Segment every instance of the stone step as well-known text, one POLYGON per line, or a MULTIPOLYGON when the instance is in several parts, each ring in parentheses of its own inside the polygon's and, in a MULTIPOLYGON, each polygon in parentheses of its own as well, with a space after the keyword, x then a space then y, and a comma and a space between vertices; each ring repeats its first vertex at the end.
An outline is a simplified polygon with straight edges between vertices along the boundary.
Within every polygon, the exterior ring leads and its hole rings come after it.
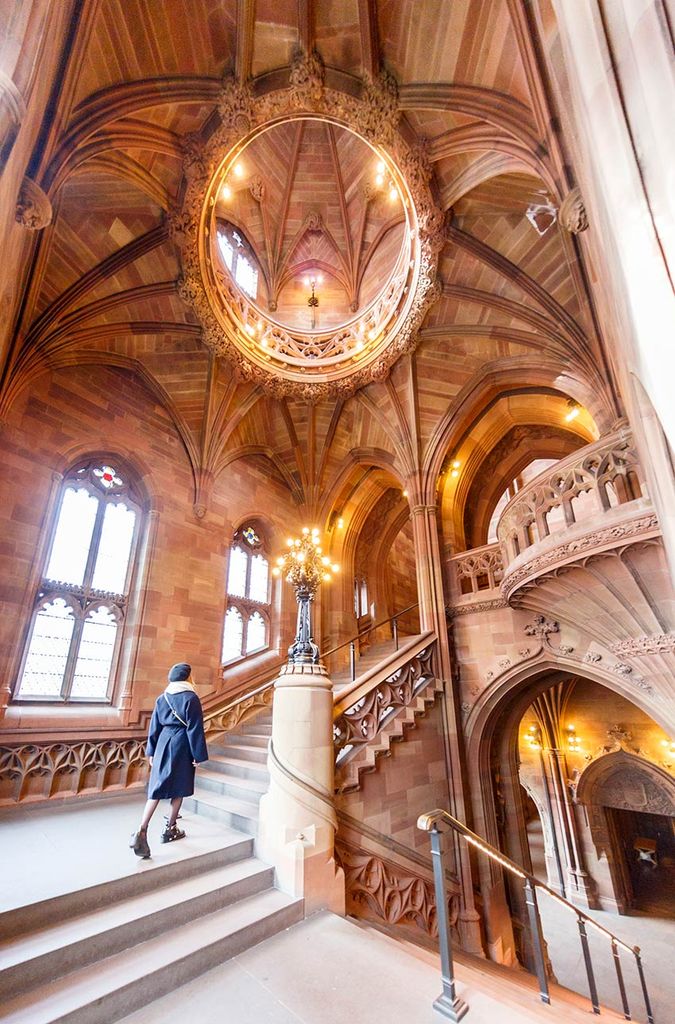
MULTIPOLYGON (((210 770, 236 777, 269 783, 269 775, 266 765, 259 764, 220 754, 212 753, 207 763, 210 770)), ((199 777, 199 769, 196 776, 197 782, 199 777)))
POLYGON ((275 890, 268 890, 175 928, 161 935, 43 985, 30 992, 3 1002, 3 1024, 110 1024, 212 968, 301 920, 303 913, 303 900, 293 899, 275 890))
POLYGON ((267 752, 269 744, 270 736, 251 734, 253 733, 240 734, 237 732, 231 732, 227 734, 226 741, 227 745, 243 746, 260 748, 267 752))
POLYGON ((226 742, 219 746, 218 753, 227 757, 234 758, 242 761, 251 762, 262 765, 266 764, 268 755, 267 744, 263 747, 260 747, 249 744, 231 742, 231 738, 229 735, 226 742))
POLYGON ((272 722, 270 717, 269 723, 263 723, 257 719, 251 722, 244 723, 238 727, 242 735, 271 736, 272 732, 272 722))
POLYGON ((185 799, 184 804, 187 811, 191 811, 250 836, 257 836, 259 809, 257 803, 239 800, 232 796, 217 793, 201 787, 197 778, 194 795, 185 799))
POLYGON ((24 935, 18 939, 0 942, 0 989, 6 997, 17 995, 154 937, 170 932, 189 921, 213 912, 244 898, 271 888, 273 884, 273 869, 253 857, 160 888, 142 895, 112 902, 102 902, 101 909, 24 935))
POLYGON ((217 793, 228 795, 244 801, 257 803, 261 797, 268 789, 268 782, 238 778, 219 771, 212 771, 207 767, 202 766, 199 770, 199 774, 197 782, 199 787, 217 793))
MULTIPOLYGON (((0 934, 4 939, 15 938, 34 930, 36 920, 44 928, 96 910, 101 906, 113 904, 204 873, 253 856, 253 840, 235 830, 224 832, 215 849, 187 853, 181 842, 181 856, 168 862, 140 861, 128 850, 128 869, 118 876, 78 889, 11 909, 0 914, 0 934)), ((186 823, 185 827, 190 840, 190 824, 186 823)), ((124 845, 128 843, 128 834, 121 839, 124 845)), ((171 845, 161 849, 174 849, 171 845)))

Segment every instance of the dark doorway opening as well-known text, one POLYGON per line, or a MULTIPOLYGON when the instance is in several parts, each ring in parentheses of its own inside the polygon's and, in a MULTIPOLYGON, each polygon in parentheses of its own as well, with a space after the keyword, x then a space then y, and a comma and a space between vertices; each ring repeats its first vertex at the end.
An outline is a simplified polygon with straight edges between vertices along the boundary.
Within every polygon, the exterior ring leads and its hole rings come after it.
POLYGON ((617 851, 620 857, 625 882, 627 905, 634 910, 675 918, 675 818, 625 809, 608 808, 607 812, 617 851))

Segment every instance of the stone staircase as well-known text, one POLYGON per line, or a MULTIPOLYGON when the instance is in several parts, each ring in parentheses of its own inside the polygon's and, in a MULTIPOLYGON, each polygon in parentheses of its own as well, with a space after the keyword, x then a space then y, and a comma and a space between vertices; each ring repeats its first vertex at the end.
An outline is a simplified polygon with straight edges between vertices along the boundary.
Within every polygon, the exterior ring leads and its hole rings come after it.
POLYGON ((253 837, 257 835, 260 797, 269 789, 269 774, 267 770, 267 750, 272 730, 272 711, 265 711, 250 722, 242 724, 219 740, 209 740, 210 760, 199 768, 196 775, 194 796, 186 799, 184 805, 186 811, 191 811, 253 837))
POLYGON ((195 794, 183 807, 223 826, 219 848, 145 869, 151 862, 130 862, 130 874, 0 914, 0 1019, 5 1024, 109 1024, 304 918, 303 903, 274 889, 274 870, 253 856, 260 796, 267 790, 266 750, 272 726, 269 714, 253 725, 244 725, 220 744, 212 744, 212 759, 198 770, 195 794))

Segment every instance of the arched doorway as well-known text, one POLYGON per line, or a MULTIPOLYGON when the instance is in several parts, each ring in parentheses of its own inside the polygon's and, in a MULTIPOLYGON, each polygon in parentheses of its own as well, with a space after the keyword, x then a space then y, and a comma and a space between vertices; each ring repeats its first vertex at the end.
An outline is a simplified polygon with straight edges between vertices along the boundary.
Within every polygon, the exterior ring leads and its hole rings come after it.
POLYGON ((634 753, 620 750, 608 754, 590 765, 579 778, 576 794, 577 802, 586 808, 591 832, 596 849, 607 858, 617 905, 625 911, 634 910, 661 916, 675 917, 675 781, 665 770, 634 753))

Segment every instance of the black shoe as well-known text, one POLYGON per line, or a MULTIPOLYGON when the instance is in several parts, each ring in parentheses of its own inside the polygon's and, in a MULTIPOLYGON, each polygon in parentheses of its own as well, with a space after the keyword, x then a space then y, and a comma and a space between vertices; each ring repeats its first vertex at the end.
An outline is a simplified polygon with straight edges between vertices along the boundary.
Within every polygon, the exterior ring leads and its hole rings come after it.
POLYGON ((129 845, 136 855, 137 856, 143 859, 149 859, 151 856, 151 851, 147 839, 147 832, 140 830, 132 834, 129 845))
POLYGON ((178 828, 179 827, 175 824, 171 826, 167 826, 161 834, 160 839, 161 843, 167 843, 179 840, 186 837, 186 832, 178 828))

